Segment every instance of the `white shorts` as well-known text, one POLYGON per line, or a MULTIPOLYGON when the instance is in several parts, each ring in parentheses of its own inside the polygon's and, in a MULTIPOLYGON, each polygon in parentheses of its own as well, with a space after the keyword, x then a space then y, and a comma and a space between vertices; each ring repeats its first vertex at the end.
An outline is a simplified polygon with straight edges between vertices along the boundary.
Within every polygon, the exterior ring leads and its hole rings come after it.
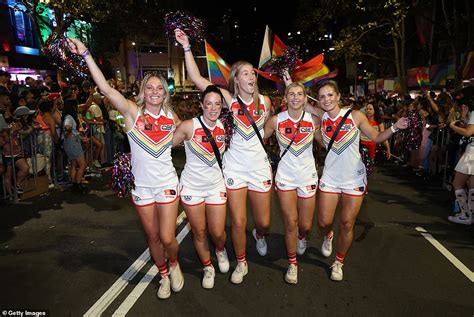
POLYGON ((269 166, 262 169, 254 171, 249 172, 237 171, 226 169, 223 170, 225 182, 227 190, 235 190, 245 188, 247 187, 249 191, 262 192, 262 193, 269 192, 272 187, 272 174, 271 167, 269 166))
POLYGON ((351 184, 342 186, 331 184, 327 182, 323 182, 321 179, 319 183, 319 188, 320 192, 325 193, 344 194, 354 196, 362 196, 366 194, 367 190, 367 185, 365 179, 361 179, 351 184))
POLYGON ((180 192, 181 203, 188 206, 192 206, 199 205, 203 203, 207 205, 222 205, 226 204, 227 199, 227 195, 225 186, 223 185, 214 189, 206 191, 192 189, 186 186, 182 186, 180 192))
POLYGON ((303 186, 288 185, 277 181, 276 184, 277 190, 282 192, 296 190, 297 192, 297 196, 300 198, 310 198, 316 195, 317 184, 313 183, 314 184, 302 185, 303 186))
POLYGON ((135 205, 141 207, 156 204, 166 204, 174 202, 179 197, 178 192, 178 184, 174 185, 170 185, 165 187, 153 187, 155 188, 147 187, 137 187, 132 190, 132 200, 135 205))

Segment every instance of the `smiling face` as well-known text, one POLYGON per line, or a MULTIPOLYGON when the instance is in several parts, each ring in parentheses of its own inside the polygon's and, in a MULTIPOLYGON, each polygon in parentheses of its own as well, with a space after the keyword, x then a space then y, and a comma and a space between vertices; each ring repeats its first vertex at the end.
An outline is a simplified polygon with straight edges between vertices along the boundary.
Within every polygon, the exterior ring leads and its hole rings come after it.
POLYGON ((241 65, 236 73, 235 81, 238 87, 239 94, 246 94, 251 95, 255 92, 256 78, 256 74, 254 69, 251 64, 246 63, 241 65))
POLYGON ((204 119, 208 122, 215 123, 219 117, 221 112, 223 102, 222 100, 222 96, 219 94, 215 92, 210 92, 205 95, 204 99, 201 104, 201 106, 203 110, 203 115, 204 119))
POLYGON ((304 88, 299 85, 295 85, 293 86, 289 86, 288 88, 285 96, 287 100, 287 104, 289 109, 295 110, 299 110, 303 108, 305 103, 306 98, 306 94, 304 90, 304 88))
POLYGON ((164 84, 160 79, 160 78, 152 76, 147 81, 144 85, 143 89, 144 97, 144 101, 145 105, 150 106, 158 106, 162 105, 164 101, 166 96, 166 92, 164 84))
POLYGON ((340 109, 339 106, 340 94, 337 89, 337 88, 332 85, 325 85, 319 88, 319 101, 320 105, 324 111, 328 112, 328 113, 336 115, 340 109))

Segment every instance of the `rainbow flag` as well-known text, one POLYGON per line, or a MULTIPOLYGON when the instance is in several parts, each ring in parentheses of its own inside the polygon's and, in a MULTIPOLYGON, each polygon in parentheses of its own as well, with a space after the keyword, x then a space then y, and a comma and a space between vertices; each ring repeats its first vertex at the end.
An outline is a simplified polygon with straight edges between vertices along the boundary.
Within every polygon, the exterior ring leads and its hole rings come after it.
POLYGON ((206 40, 205 42, 206 54, 208 67, 209 79, 213 84, 219 86, 223 88, 227 88, 228 79, 231 67, 222 59, 210 45, 206 40))
MULTIPOLYGON (((338 70, 330 71, 328 67, 323 62, 324 58, 324 54, 319 54, 304 64, 299 60, 295 69, 291 75, 294 82, 301 82, 307 87, 308 87, 323 79, 332 78, 338 75, 338 70)), ((284 51, 287 47, 279 37, 275 34, 266 26, 266 30, 259 63, 259 68, 260 68, 273 57, 282 55, 284 51), (272 47, 271 58, 269 55, 269 47, 272 47)), ((263 77, 278 83, 284 82, 277 75, 262 70, 256 69, 256 72, 263 77)))
POLYGON ((425 67, 419 67, 417 70, 416 74, 416 78, 418 85, 422 88, 426 87, 430 85, 430 81, 429 76, 426 71, 425 67))

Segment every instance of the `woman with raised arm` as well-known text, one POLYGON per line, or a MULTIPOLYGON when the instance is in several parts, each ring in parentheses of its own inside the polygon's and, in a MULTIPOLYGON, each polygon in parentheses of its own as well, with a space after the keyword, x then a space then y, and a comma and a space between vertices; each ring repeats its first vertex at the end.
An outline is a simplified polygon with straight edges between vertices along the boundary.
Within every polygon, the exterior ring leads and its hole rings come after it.
POLYGON ((335 81, 330 80, 322 83, 318 89, 320 105, 325 112, 322 118, 321 127, 322 140, 326 148, 332 143, 325 160, 324 169, 319 184, 319 191, 318 225, 320 230, 324 235, 321 253, 326 257, 331 256, 333 235, 332 227, 338 202, 341 201, 341 213, 339 227, 339 235, 335 260, 331 267, 331 273, 330 278, 335 281, 340 281, 344 278, 342 269, 345 257, 352 243, 353 237, 353 228, 367 189, 367 181, 366 170, 361 158, 359 150, 359 143, 361 131, 369 139, 377 143, 383 142, 400 129, 406 129, 409 121, 405 118, 401 118, 389 129, 379 132, 371 124, 365 115, 356 109, 345 116, 349 108, 341 109, 339 104, 340 100, 340 94, 338 86, 335 81), (342 122, 338 134, 336 131, 343 118, 347 118, 342 122))
POLYGON ((203 111, 203 115, 182 122, 175 132, 173 139, 173 147, 184 141, 186 156, 186 163, 180 178, 180 193, 181 201, 192 229, 194 245, 203 266, 204 275, 202 281, 202 288, 209 289, 214 287, 215 270, 212 264, 207 235, 208 231, 216 248, 216 255, 220 272, 225 274, 229 269, 229 263, 225 247, 226 237, 225 227, 226 217, 226 205, 227 195, 221 168, 221 158, 225 148, 225 132, 223 124, 219 119, 223 103, 223 95, 217 86, 211 85, 204 90, 201 99, 201 107, 203 111))
MULTIPOLYGON (((265 236, 270 225, 270 206, 272 183, 272 172, 267 156, 259 137, 263 137, 263 130, 264 124, 271 111, 271 103, 268 97, 259 94, 256 75, 253 66, 247 62, 239 61, 232 65, 229 77, 229 90, 221 89, 222 93, 234 120, 234 129, 230 145, 223 158, 223 170, 231 216, 231 232, 234 249, 237 260, 237 266, 231 276, 231 283, 240 284, 248 271, 246 256, 246 233, 247 217, 246 202, 248 193, 253 213, 253 218, 255 227, 252 231, 258 253, 262 256, 267 255, 267 247, 265 236), (255 129, 254 124, 258 131, 258 136, 255 129)), ((175 35, 177 42, 183 46, 187 71, 189 77, 202 92, 212 83, 201 75, 194 59, 187 35, 181 29, 175 29, 175 35)))
POLYGON ((304 111, 307 96, 304 86, 299 83, 291 83, 286 87, 285 94, 288 110, 271 117, 265 125, 265 138, 270 137, 275 131, 280 150, 280 158, 275 178, 276 185, 285 226, 285 243, 289 260, 289 264, 284 280, 290 284, 297 284, 298 269, 297 255, 303 255, 306 249, 306 237, 310 232, 312 228, 316 197, 316 191, 318 179, 313 151, 314 132, 319 129, 319 121, 308 112, 304 111))
POLYGON ((185 283, 178 261, 178 244, 175 235, 178 206, 178 178, 171 157, 171 149, 174 130, 180 124, 180 120, 173 112, 166 80, 160 75, 152 73, 145 76, 141 84, 137 102, 125 99, 121 93, 109 86, 105 78, 93 59, 88 49, 79 41, 75 39, 69 39, 69 45, 72 52, 80 55, 85 59, 93 79, 101 91, 124 117, 127 134, 130 142, 132 158, 132 170, 135 180, 135 188, 132 192, 133 201, 147 237, 150 253, 161 276, 160 286, 156 296, 161 299, 169 298, 171 293, 170 288, 175 292, 179 292, 185 283), (166 263, 165 252, 168 257, 169 270, 166 263))

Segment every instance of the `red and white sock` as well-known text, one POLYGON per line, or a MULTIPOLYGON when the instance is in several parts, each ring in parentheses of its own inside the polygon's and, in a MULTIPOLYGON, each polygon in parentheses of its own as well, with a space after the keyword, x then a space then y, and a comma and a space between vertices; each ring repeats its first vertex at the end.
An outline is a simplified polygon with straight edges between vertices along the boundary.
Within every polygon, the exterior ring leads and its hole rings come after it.
POLYGON ((344 261, 346 254, 338 252, 336 252, 336 256, 335 260, 341 263, 344 263, 344 261))
POLYGON ((296 254, 297 256, 296 252, 288 252, 287 255, 289 260, 289 264, 293 264, 297 266, 298 264, 296 254))
POLYGON ((244 263, 248 262, 246 260, 246 253, 244 253, 241 255, 236 256, 237 262, 240 263, 244 263))
POLYGON ((213 267, 211 260, 211 259, 206 260, 208 261, 202 261, 203 268, 204 267, 213 267))
POLYGON ((163 264, 159 265, 157 265, 159 272, 160 276, 163 278, 167 277, 169 274, 169 272, 165 261, 163 264))
POLYGON ((171 258, 170 256, 169 261, 169 267, 171 268, 177 266, 178 263, 177 258, 171 258))

